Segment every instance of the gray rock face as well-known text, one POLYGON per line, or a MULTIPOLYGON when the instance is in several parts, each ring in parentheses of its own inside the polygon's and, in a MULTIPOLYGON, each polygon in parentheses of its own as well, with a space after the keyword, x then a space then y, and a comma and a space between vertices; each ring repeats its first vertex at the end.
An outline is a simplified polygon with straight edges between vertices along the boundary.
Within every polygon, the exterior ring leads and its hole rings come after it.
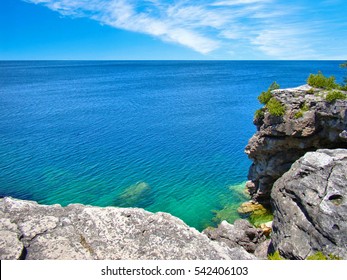
POLYGON ((347 149, 335 149, 333 150, 323 149, 315 152, 309 152, 304 156, 294 163, 290 170, 284 174, 281 178, 276 181, 271 194, 274 211, 272 242, 275 250, 279 250, 280 254, 286 258, 293 259, 303 259, 317 251, 321 251, 326 255, 332 254, 342 258, 347 259, 347 149))
POLYGON ((261 229, 253 227, 247 220, 235 220, 234 224, 230 224, 224 220, 217 228, 209 228, 203 231, 210 239, 215 240, 223 243, 230 248, 233 248, 241 246, 248 252, 253 254, 257 251, 257 257, 262 258, 267 258, 267 248, 263 244, 266 239, 261 229), (262 245, 262 248, 257 249, 262 245))
POLYGON ((40 205, 35 202, 25 201, 8 198, 2 198, 0 202, 0 259, 7 259, 140 259, 254 259, 254 256, 248 253, 240 246, 231 248, 215 241, 210 240, 207 236, 188 226, 179 219, 165 213, 152 214, 142 209, 108 207, 104 208, 85 206, 76 204, 65 207, 58 205, 48 206, 40 205))
POLYGON ((273 183, 287 171, 295 161, 307 152, 323 148, 347 148, 347 100, 337 100, 331 103, 327 102, 325 98, 327 91, 320 89, 314 89, 314 93, 310 92, 311 87, 307 85, 296 88, 288 89, 281 89, 272 91, 273 97, 280 101, 286 109, 284 116, 280 117, 272 116, 266 108, 264 116, 254 120, 258 130, 249 141, 245 151, 253 162, 249 172, 249 180, 251 180, 247 185, 251 194, 253 199, 264 204, 269 203, 271 190, 273 183))

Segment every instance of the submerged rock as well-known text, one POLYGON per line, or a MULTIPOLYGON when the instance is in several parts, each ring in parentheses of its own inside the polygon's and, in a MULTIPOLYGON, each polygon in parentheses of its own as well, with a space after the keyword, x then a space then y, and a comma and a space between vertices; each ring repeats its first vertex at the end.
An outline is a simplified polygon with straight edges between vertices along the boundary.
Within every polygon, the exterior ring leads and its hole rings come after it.
POLYGON ((124 190, 117 198, 116 201, 116 205, 119 206, 126 207, 130 207, 135 205, 139 203, 141 200, 143 198, 148 194, 150 190, 150 186, 145 182, 137 182, 136 184, 132 185, 124 190))
POLYGON ((347 148, 346 134, 347 122, 347 100, 337 100, 330 103, 325 98, 327 91, 322 89, 315 89, 313 95, 310 86, 306 85, 297 88, 287 89, 280 89, 272 91, 273 97, 279 101, 285 108, 285 114, 282 116, 273 116, 265 109, 264 114, 255 119, 254 123, 257 127, 257 131, 249 141, 245 151, 253 162, 249 172, 249 181, 246 186, 253 199, 264 204, 269 204, 271 189, 275 181, 288 171, 293 163, 307 152, 323 148, 347 148))
POLYGON ((256 258, 240 246, 231 247, 219 242, 210 240, 207 236, 188 226, 181 220, 169 214, 163 213, 153 214, 142 209, 109 207, 103 208, 75 204, 64 207, 57 205, 48 206, 40 205, 35 202, 19 200, 6 197, 0 200, 0 259, 140 259, 252 259, 256 258))
POLYGON ((274 250, 278 250, 283 257, 290 259, 304 259, 316 252, 322 252, 327 256, 331 254, 347 260, 347 149, 323 149, 315 152, 309 152, 304 156, 294 163, 290 170, 284 174, 281 178, 276 181, 271 194, 274 211, 274 215, 272 239, 272 243, 274 250))
MULTIPOLYGON (((237 211, 244 217, 247 217, 252 224, 257 227, 259 227, 263 224, 269 222, 273 220, 273 215, 271 209, 268 207, 264 207, 264 205, 254 201, 247 201, 249 202, 242 203, 240 207, 239 207, 237 211)), ((268 232, 268 229, 264 231, 268 232)))

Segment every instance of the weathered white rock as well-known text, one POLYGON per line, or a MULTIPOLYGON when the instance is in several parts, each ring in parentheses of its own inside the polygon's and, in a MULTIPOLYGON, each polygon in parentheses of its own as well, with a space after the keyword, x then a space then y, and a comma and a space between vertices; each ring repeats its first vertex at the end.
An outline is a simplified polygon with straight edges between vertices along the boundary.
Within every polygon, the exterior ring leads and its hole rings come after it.
POLYGON ((22 243, 19 239, 18 233, 18 229, 17 225, 11 222, 10 219, 5 218, 1 217, 3 218, 0 218, 0 255, 2 260, 17 259, 19 259, 21 256, 24 248, 22 243))
POLYGON ((20 258, 31 259, 252 259, 256 258, 239 246, 231 248, 221 243, 210 240, 207 236, 188 226, 181 220, 169 214, 163 213, 153 214, 142 209, 109 207, 103 208, 75 204, 64 207, 57 205, 50 206, 40 205, 35 202, 18 200, 6 197, 0 200, 0 259, 16 259, 20 258))
POLYGON ((317 251, 321 251, 326 255, 332 254, 347 260, 347 149, 333 149, 335 150, 322 149, 315 152, 309 152, 304 156, 294 163, 290 170, 284 174, 281 178, 276 181, 271 194, 274 211, 272 242, 274 249, 279 251, 284 258, 295 259, 304 259, 317 251))

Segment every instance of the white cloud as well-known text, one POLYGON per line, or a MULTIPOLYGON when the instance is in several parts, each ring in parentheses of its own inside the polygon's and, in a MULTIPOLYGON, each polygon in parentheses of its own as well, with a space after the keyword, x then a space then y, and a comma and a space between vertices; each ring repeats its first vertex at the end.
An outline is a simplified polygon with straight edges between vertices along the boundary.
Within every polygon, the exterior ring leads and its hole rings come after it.
POLYGON ((244 5, 248 4, 265 3, 272 2, 272 0, 227 0, 223 1, 220 1, 212 3, 211 6, 231 6, 244 5))
POLYGON ((316 55, 310 45, 306 43, 305 38, 306 30, 299 30, 294 28, 290 26, 283 26, 279 25, 275 29, 269 30, 265 30, 261 31, 258 35, 251 40, 251 43, 256 46, 262 51, 271 57, 275 57, 283 59, 307 59, 312 58, 316 55))
MULTIPOLYGON (((309 38, 319 33, 319 28, 315 30, 302 20, 304 9, 276 0, 227 0, 213 1, 198 0, 194 1, 178 0, 173 1, 161 0, 23 0, 31 3, 43 5, 66 16, 81 17, 88 17, 101 23, 117 28, 147 34, 159 38, 164 41, 182 45, 203 54, 207 54, 221 49, 230 54, 237 53, 236 47, 251 49, 268 58, 310 58, 318 54, 313 51, 314 47, 309 38), (301 17, 296 16, 301 13, 301 17)), ((320 40, 316 39, 316 44, 320 40)))

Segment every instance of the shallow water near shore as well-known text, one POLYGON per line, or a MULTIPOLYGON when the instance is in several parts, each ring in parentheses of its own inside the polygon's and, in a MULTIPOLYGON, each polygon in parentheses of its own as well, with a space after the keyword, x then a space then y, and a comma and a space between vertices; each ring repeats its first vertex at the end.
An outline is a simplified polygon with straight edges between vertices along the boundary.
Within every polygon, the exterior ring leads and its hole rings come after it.
POLYGON ((256 97, 275 80, 283 87, 293 87, 304 84, 309 73, 316 73, 319 69, 326 75, 335 75, 340 83, 344 74, 337 61, 118 61, 1 61, 0 69, 0 195, 33 200, 47 204, 62 204, 79 203, 102 206, 141 207, 153 212, 161 211, 168 212, 182 219, 189 225, 201 230, 210 225, 214 225, 226 217, 231 221, 239 217, 236 212, 238 205, 247 199, 242 190, 251 163, 244 153, 244 148, 255 130, 252 122, 254 111, 260 107, 256 97))

